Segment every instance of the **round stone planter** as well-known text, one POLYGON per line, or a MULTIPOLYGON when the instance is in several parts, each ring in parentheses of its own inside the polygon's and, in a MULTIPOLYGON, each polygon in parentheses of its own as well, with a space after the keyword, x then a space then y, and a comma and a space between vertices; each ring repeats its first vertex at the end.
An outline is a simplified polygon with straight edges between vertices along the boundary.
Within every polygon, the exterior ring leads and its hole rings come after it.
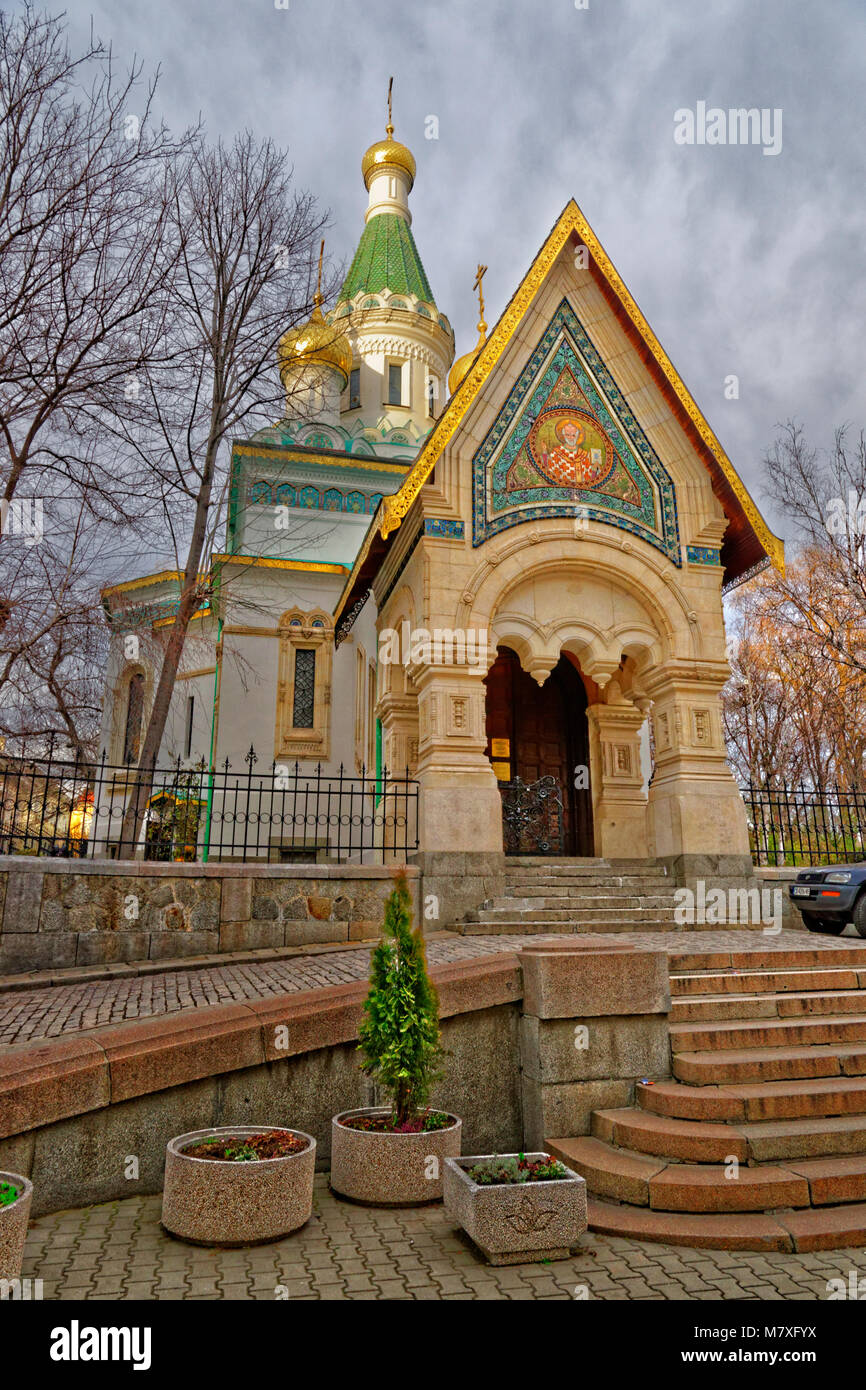
POLYGON ((444 1129, 417 1133, 398 1133, 358 1130, 347 1127, 342 1121, 346 1119, 390 1114, 388 1108, 362 1108, 343 1112, 332 1119, 331 1188, 335 1193, 357 1203, 379 1207, 420 1205, 441 1200, 443 1193, 443 1175, 446 1158, 460 1156, 462 1120, 450 1115, 452 1123, 444 1129))
POLYGON ((305 1132, 272 1126, 228 1126, 191 1132, 168 1141, 162 1209, 162 1226, 171 1234, 196 1245, 243 1246, 278 1240, 304 1225, 312 1213, 316 1141, 305 1132), (215 1137, 247 1137, 268 1132, 282 1132, 296 1135, 308 1141, 305 1149, 291 1155, 255 1161, 201 1159, 186 1154, 182 1151, 196 1142, 215 1137))
POLYGON ((27 1178, 12 1172, 0 1171, 0 1183, 8 1183, 18 1189, 19 1195, 11 1205, 0 1207, 0 1280, 15 1280, 20 1278, 25 1242, 34 1187, 27 1178))

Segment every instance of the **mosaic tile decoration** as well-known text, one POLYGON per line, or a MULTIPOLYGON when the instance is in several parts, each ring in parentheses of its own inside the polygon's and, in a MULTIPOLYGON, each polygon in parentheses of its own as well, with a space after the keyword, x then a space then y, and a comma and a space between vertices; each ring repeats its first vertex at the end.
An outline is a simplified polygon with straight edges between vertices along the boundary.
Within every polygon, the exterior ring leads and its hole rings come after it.
POLYGON ((424 533, 432 537, 454 539, 463 539, 465 532, 464 522, 460 520, 441 518, 426 518, 424 524, 424 533))
MULTIPOLYGON (((384 213, 373 217, 366 223, 354 257, 339 295, 339 301, 351 300, 363 290, 372 295, 387 289, 400 293, 409 294, 430 304, 435 302, 409 225, 402 216, 392 213, 384 213)), ((375 307, 376 301, 372 300, 369 305, 365 302, 361 307, 375 307)))
POLYGON ((716 566, 721 565, 720 550, 711 547, 687 545, 686 550, 686 557, 689 564, 716 566))
POLYGON ((252 483, 247 490, 247 503, 261 505, 275 505, 359 514, 373 515, 382 499, 383 494, 377 493, 367 495, 357 490, 344 492, 336 488, 319 489, 312 486, 296 487, 290 484, 272 485, 262 480, 252 483))
POLYGON ((662 551, 678 567, 682 566, 674 485, 567 299, 563 299, 514 385, 500 413, 473 458, 473 547, 508 527, 553 516, 582 516, 630 531, 662 551))

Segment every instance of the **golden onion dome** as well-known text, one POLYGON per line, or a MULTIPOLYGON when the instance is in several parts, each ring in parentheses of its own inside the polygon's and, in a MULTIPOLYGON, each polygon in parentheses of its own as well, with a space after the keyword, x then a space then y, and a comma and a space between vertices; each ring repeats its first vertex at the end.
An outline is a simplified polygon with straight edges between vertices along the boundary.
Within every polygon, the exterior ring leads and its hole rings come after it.
POLYGON ((479 338, 475 347, 469 352, 458 358, 454 363, 448 377, 448 389, 450 395, 454 395, 466 377, 485 344, 486 340, 486 325, 482 320, 479 324, 479 338))
POLYGON ((369 189, 371 175, 377 170, 386 166, 393 166, 401 169, 408 175, 410 192, 414 183, 416 171, 416 161, 408 147, 393 139, 393 126, 389 124, 386 128, 388 137, 371 145, 363 156, 362 163, 362 170, 365 186, 369 189))
POLYGON ((277 356, 281 379, 285 381, 286 373, 301 365, 305 366, 314 363, 333 368, 343 376, 345 385, 348 381, 353 359, 352 349, 345 332, 327 323, 322 315, 320 295, 316 295, 314 309, 310 319, 306 324, 289 330, 280 340, 277 356))

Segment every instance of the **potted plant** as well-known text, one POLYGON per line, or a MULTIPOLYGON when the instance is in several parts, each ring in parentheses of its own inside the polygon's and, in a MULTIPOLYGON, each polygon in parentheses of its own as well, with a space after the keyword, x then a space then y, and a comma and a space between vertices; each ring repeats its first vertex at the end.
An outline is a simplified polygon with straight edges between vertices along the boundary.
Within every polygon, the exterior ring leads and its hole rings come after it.
POLYGON ((304 1225, 312 1213, 316 1144, 313 1136, 297 1130, 278 1127, 229 1126, 186 1133, 169 1141, 167 1148, 161 1224, 171 1234, 194 1244, 229 1246, 251 1245, 279 1239, 304 1225))
POLYGON ((460 1154, 462 1120, 429 1107, 430 1088, 439 1075, 438 1064, 441 1056, 438 996, 428 974, 421 928, 412 928, 411 900, 405 874, 400 874, 385 907, 383 934, 372 955, 369 993, 363 1007, 366 1015, 358 1036, 362 1070, 390 1094, 391 1106, 362 1108, 339 1113, 332 1122, 331 1188, 337 1194, 360 1203, 381 1206, 417 1205, 441 1199, 444 1158, 460 1154))
POLYGON ((535 1152, 526 1154, 473 1156, 445 1159, 444 1198, 447 1213, 461 1227, 493 1266, 567 1257, 587 1227, 585 1180, 549 1154, 535 1152))
POLYGON ((0 1171, 0 1280, 11 1281, 20 1279, 26 1237, 33 1192, 32 1184, 26 1177, 13 1173, 0 1171))

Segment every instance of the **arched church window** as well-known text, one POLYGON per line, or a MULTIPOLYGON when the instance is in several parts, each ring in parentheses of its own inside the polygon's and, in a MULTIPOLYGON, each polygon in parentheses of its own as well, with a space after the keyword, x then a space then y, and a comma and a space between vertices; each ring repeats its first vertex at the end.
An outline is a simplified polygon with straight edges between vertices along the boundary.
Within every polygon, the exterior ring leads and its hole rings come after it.
POLYGON ((138 671, 130 679, 127 690, 127 701, 123 751, 123 761, 128 764, 138 762, 140 751, 144 704, 144 675, 138 671))
POLYGON ((331 673, 333 656, 333 628, 328 615, 321 608, 306 612, 296 607, 283 615, 280 622, 279 666, 275 740, 275 758, 301 758, 328 759, 330 744, 331 673))
POLYGON ((389 363, 388 368, 388 392, 387 403, 390 405, 402 405, 402 366, 398 363, 389 363))
POLYGON ((314 723, 316 650, 297 648, 295 654, 292 727, 296 729, 313 729, 314 723))
POLYGON ((360 367, 355 367, 350 370, 349 387, 349 410, 359 408, 361 404, 360 381, 360 367))

